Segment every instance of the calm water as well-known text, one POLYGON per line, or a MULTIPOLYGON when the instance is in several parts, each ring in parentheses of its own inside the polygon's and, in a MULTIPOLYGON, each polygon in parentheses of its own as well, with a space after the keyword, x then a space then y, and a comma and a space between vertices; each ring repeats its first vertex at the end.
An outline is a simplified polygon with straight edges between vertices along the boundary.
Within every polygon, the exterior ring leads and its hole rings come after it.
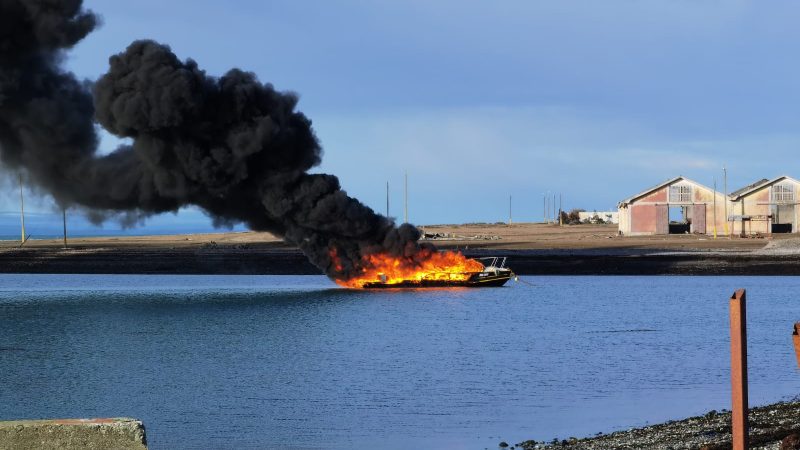
POLYGON ((800 319, 800 278, 783 277, 524 277, 536 287, 516 283, 501 289, 363 292, 340 289, 321 276, 102 276, 0 275, 0 419, 55 417, 131 416, 145 420, 151 448, 495 448, 498 442, 588 435, 729 407, 727 299, 735 288, 748 287, 751 405, 793 397, 800 392, 800 379, 789 338, 793 322, 800 319))

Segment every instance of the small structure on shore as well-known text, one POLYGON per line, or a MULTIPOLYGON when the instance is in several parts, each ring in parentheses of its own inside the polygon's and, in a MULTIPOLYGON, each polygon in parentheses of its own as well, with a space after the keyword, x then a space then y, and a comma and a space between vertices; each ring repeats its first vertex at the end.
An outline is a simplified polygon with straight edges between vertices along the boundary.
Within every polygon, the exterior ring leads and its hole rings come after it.
POLYGON ((731 193, 729 197, 730 205, 728 209, 733 234, 738 235, 784 233, 798 233, 798 215, 797 200, 800 195, 800 181, 784 175, 771 180, 763 179, 731 193))
POLYGON ((618 211, 579 211, 578 214, 579 221, 582 223, 602 223, 619 224, 619 215, 618 211))
POLYGON ((766 235, 776 233, 800 233, 800 209, 796 207, 800 192, 800 181, 785 175, 770 179, 762 179, 735 191, 726 197, 722 193, 681 176, 666 181, 619 203, 619 232, 624 235, 673 234, 695 233, 699 234, 766 235))
POLYGON ((725 198, 724 194, 682 176, 678 176, 657 185, 624 200, 619 203, 619 230, 622 235, 677 234, 694 233, 705 234, 718 233, 722 233, 725 223, 725 198))

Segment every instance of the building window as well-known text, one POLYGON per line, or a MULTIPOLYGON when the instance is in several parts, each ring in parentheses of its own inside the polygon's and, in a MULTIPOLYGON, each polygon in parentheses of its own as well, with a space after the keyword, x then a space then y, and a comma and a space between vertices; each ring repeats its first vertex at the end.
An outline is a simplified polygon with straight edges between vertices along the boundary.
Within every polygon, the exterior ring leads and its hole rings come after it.
POLYGON ((772 191, 772 203, 779 203, 794 202, 794 190, 792 185, 788 183, 782 184, 777 184, 773 186, 772 191))
POLYGON ((692 201, 692 185, 671 185, 669 191, 669 203, 688 203, 692 201))

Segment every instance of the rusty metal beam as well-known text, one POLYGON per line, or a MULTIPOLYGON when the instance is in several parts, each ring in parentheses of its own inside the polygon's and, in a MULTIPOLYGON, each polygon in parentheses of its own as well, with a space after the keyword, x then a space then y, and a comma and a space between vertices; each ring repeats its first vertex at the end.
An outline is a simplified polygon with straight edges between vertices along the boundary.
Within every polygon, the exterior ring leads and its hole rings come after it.
POLYGON ((732 397, 732 450, 748 450, 748 395, 747 362, 746 310, 746 292, 743 288, 734 293, 729 302, 731 341, 731 375, 732 397))

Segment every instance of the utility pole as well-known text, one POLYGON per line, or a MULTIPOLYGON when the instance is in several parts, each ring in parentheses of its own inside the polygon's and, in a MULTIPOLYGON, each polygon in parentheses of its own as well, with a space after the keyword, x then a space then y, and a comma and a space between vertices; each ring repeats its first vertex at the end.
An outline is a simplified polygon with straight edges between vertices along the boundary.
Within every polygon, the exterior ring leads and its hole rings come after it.
POLYGON ((545 212, 545 218, 546 216, 545 223, 549 223, 550 219, 550 215, 549 192, 548 190, 545 195, 545 205, 546 203, 545 212))
POLYGON ((386 216, 388 219, 390 210, 389 205, 389 183, 387 180, 386 185, 386 216))
POLYGON ((556 216, 555 218, 556 210, 556 195, 554 192, 553 197, 553 223, 556 223, 556 216))
POLYGON ((727 166, 723 165, 724 183, 724 211, 725 217, 724 228, 724 232, 728 237, 732 237, 729 233, 728 226, 728 215, 727 204, 728 200, 727 183, 727 172, 726 167, 727 166))
POLYGON ((24 208, 23 185, 22 180, 22 176, 23 175, 19 174, 20 199, 21 215, 21 245, 24 245, 26 237, 25 227, 24 208))
POLYGON ((408 223, 408 179, 407 170, 405 173, 404 195, 404 223, 408 223))
POLYGON ((547 223, 547 196, 544 194, 542 194, 542 223, 547 223))
POLYGON ((64 249, 68 248, 67 247, 67 237, 66 216, 66 208, 62 208, 63 220, 63 239, 64 249))
POLYGON ((713 183, 713 223, 714 221, 713 228, 713 235, 714 239, 717 239, 717 218, 716 201, 717 191, 716 178, 714 178, 713 183))
POLYGON ((513 196, 509 195, 509 215, 508 224, 511 225, 512 221, 512 197, 513 196))
POLYGON ((562 216, 563 208, 563 194, 559 193, 559 216, 558 218, 559 226, 563 226, 562 216))

